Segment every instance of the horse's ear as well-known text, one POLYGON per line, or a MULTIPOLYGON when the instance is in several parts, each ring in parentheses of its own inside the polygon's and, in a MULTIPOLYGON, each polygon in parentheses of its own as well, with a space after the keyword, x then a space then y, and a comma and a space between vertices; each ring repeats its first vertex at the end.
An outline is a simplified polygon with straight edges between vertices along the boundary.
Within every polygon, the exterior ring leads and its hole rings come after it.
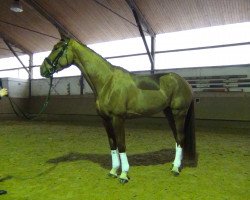
POLYGON ((67 39, 69 39, 64 33, 59 30, 58 29, 61 39, 62 40, 67 41, 67 39))

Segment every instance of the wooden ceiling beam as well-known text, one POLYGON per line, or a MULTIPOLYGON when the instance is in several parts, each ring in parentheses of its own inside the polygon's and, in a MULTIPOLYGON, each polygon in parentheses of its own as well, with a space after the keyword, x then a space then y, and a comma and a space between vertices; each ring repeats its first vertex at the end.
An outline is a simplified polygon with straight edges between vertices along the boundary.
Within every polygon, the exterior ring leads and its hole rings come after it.
POLYGON ((25 2, 30 6, 32 7, 46 19, 53 25, 58 29, 59 33, 72 38, 80 42, 80 41, 76 36, 57 20, 45 9, 35 0, 22 0, 25 2))
POLYGON ((0 39, 1 37, 6 44, 7 41, 7 43, 12 45, 14 47, 19 49, 25 54, 32 55, 33 53, 29 50, 24 47, 20 44, 11 38, 9 37, 5 34, 4 33, 0 33, 0 39))
MULTIPOLYGON (((0 50, 9 51, 11 50, 8 48, 7 48, 0 47, 0 50)), ((23 54, 24 52, 23 51, 19 51, 15 50, 15 52, 23 54)))

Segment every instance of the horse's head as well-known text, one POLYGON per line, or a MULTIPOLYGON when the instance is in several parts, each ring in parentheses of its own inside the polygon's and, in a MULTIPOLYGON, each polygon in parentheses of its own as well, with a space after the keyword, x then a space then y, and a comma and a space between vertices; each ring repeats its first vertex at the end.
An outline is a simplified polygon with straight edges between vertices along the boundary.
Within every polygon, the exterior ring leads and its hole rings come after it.
POLYGON ((70 39, 68 38, 63 38, 55 45, 52 51, 48 57, 46 58, 45 59, 40 67, 40 70, 41 76, 46 77, 48 78, 56 72, 57 72, 71 65, 73 61, 73 55, 71 47, 69 45, 70 39))

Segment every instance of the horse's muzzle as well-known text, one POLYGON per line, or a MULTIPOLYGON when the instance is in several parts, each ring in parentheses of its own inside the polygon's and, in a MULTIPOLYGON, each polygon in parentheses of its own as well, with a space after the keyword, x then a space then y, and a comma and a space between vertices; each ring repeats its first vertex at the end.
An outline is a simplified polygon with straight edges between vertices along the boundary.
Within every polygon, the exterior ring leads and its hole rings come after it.
POLYGON ((52 67, 48 64, 47 60, 44 60, 44 61, 40 67, 40 72, 41 76, 48 78, 49 78, 51 74, 49 68, 52 67))

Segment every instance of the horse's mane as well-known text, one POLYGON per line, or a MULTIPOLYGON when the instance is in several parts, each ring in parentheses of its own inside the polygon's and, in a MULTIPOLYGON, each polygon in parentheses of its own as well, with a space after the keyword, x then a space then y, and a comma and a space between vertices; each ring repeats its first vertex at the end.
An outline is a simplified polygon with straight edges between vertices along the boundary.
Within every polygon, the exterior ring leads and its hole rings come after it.
POLYGON ((117 66, 110 63, 109 61, 99 54, 92 49, 87 46, 87 45, 77 41, 71 38, 73 40, 85 48, 89 50, 94 54, 98 56, 100 58, 105 62, 111 66, 113 70, 115 69, 119 69, 126 73, 132 73, 130 72, 129 71, 125 69, 120 66, 117 66))

